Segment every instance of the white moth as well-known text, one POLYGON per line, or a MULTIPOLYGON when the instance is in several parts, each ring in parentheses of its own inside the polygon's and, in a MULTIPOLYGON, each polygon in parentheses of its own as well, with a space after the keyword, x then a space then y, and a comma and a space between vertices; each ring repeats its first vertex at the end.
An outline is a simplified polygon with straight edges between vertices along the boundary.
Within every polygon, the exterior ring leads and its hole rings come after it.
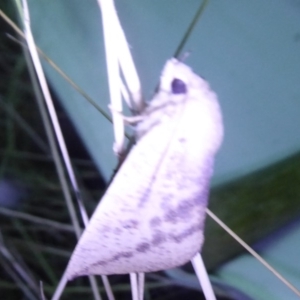
POLYGON ((173 58, 167 62, 162 72, 159 89, 153 100, 141 115, 141 119, 136 129, 136 144, 129 154, 94 213, 89 224, 82 235, 71 257, 66 271, 68 279, 83 275, 98 274, 125 274, 133 272, 151 272, 175 267, 186 263, 201 249, 204 239, 203 232, 210 180, 213 172, 214 157, 222 141, 223 133, 222 117, 216 95, 211 91, 207 82, 193 72, 188 66, 173 58))

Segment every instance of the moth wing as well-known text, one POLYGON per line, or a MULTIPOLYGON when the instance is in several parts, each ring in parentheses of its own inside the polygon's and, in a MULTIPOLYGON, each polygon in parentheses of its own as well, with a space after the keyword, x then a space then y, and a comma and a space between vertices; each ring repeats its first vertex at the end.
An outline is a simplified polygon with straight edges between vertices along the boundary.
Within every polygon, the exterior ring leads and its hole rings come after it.
MULTIPOLYGON (((159 165, 162 156, 169 143, 171 133, 160 131, 163 143, 157 142, 156 134, 158 129, 154 129, 132 149, 101 200, 93 214, 88 225, 84 231, 72 255, 67 268, 67 277, 70 279, 81 275, 96 274, 112 274, 129 273, 134 266, 133 262, 135 249, 143 240, 147 240, 144 236, 143 227, 144 217, 145 210, 141 211, 143 198, 147 198, 145 191, 149 192, 152 187, 155 172, 159 177, 159 165)), ((145 214, 155 216, 156 212, 152 209, 145 214)))
MULTIPOLYGON (((212 172, 214 150, 208 146, 210 131, 215 131, 215 125, 209 116, 211 112, 201 104, 201 94, 190 99, 188 95, 182 96, 184 101, 180 102, 172 112, 172 116, 157 126, 153 125, 142 137, 137 144, 131 151, 95 211, 88 225, 80 239, 72 255, 66 271, 68 279, 83 275, 96 274, 123 274, 133 272, 150 272, 174 267, 186 262, 200 249, 203 242, 203 226, 207 201, 209 180, 212 172), (203 127, 203 120, 208 123, 203 127)), ((162 114, 158 119, 166 117, 162 114)))

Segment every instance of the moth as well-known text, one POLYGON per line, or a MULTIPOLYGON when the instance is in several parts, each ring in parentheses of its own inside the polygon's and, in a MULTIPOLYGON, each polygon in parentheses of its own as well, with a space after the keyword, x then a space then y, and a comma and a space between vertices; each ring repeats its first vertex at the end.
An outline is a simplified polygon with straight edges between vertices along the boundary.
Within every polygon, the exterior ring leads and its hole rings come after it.
POLYGON ((81 237, 70 259, 66 272, 68 279, 72 279, 78 276, 96 274, 125 274, 133 272, 150 272, 172 268, 186 263, 201 249, 204 239, 205 209, 208 201, 210 180, 213 173, 214 157, 221 144, 223 137, 223 125, 221 112, 216 95, 210 88, 206 81, 194 73, 190 67, 173 57, 166 62, 161 75, 159 88, 153 99, 140 115, 136 129, 136 144, 132 149, 103 197, 81 237))

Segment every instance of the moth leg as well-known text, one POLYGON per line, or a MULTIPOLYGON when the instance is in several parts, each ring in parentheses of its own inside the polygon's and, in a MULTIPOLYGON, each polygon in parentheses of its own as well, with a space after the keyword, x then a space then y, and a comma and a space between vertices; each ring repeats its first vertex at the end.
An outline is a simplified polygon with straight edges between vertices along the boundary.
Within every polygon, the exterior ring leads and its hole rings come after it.
POLYGON ((123 120, 126 125, 135 125, 140 122, 144 120, 145 116, 143 115, 130 116, 126 116, 122 114, 122 111, 115 109, 117 108, 112 107, 112 105, 108 105, 108 108, 113 112, 117 114, 122 117, 123 120))

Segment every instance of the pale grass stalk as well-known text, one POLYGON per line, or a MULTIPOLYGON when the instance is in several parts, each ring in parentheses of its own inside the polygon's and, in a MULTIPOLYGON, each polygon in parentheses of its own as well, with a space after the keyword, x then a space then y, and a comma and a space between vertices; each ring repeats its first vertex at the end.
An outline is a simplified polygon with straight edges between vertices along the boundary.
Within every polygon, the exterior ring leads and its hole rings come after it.
POLYGON ((137 277, 137 273, 130 273, 130 282, 131 288, 132 300, 140 300, 139 297, 138 282, 137 277))
MULTIPOLYGON (((132 56, 130 50, 125 34, 122 27, 115 9, 114 5, 111 6, 110 17, 114 20, 118 33, 118 39, 116 47, 118 51, 118 60, 125 79, 127 85, 131 95, 131 98, 133 102, 130 108, 134 111, 138 113, 142 111, 145 105, 142 98, 141 84, 139 78, 132 56)), ((113 0, 111 0, 112 4, 113 4, 113 0)))
POLYGON ((139 300, 143 300, 144 298, 144 293, 145 277, 145 273, 138 273, 138 286, 139 300))
POLYGON ((118 30, 113 18, 111 18, 110 13, 112 9, 113 3, 106 0, 102 1, 98 0, 99 4, 101 7, 102 18, 104 39, 105 51, 106 54, 107 72, 109 87, 110 98, 112 110, 111 110, 113 121, 114 132, 115 140, 113 148, 115 154, 119 156, 124 152, 124 138, 125 140, 124 131, 124 122, 122 117, 120 113, 122 112, 122 101, 120 89, 120 77, 118 59, 117 46, 118 34, 118 30))
POLYGON ((104 30, 108 30, 110 33, 110 29, 113 28, 114 33, 112 40, 114 44, 114 48, 117 54, 117 58, 124 76, 127 85, 130 92, 133 103, 134 104, 129 106, 132 110, 139 112, 144 108, 144 104, 142 98, 141 90, 141 86, 138 74, 127 42, 126 37, 119 20, 114 4, 113 0, 97 0, 101 8, 102 16, 105 14, 103 21, 103 26, 104 30))
MULTIPOLYGON (((63 167, 63 163, 59 152, 57 144, 55 140, 55 134, 49 118, 43 97, 34 68, 33 63, 28 52, 27 48, 23 47, 25 57, 34 91, 36 97, 35 98, 40 111, 46 134, 50 148, 51 153, 56 169, 60 184, 64 197, 67 208, 71 219, 73 230, 75 233, 78 240, 80 236, 82 231, 80 227, 74 204, 72 200, 71 192, 69 186, 67 178, 63 167)), ((48 225, 54 225, 54 223, 48 222, 48 225)), ((36 221, 39 220, 35 218, 36 221)))
MULTIPOLYGON (((31 31, 30 26, 29 13, 26 0, 23 0, 24 16, 24 28, 26 39, 32 60, 36 71, 47 106, 58 141, 66 166, 69 177, 76 194, 79 194, 79 190, 78 186, 71 163, 66 146, 62 132, 59 124, 57 116, 50 94, 47 83, 45 77, 38 55, 33 37, 31 31)), ((83 212, 83 217, 87 222, 87 216, 86 212, 83 212)))
POLYGON ((216 298, 210 281, 204 264, 201 256, 199 252, 192 258, 191 262, 195 271, 197 277, 199 281, 206 299, 207 300, 216 300, 216 298))
MULTIPOLYGON (((64 160, 71 183, 75 192, 80 209, 81 215, 83 220, 86 227, 88 223, 88 217, 81 200, 78 186, 71 163, 65 143, 58 120, 53 104, 42 68, 35 45, 35 43, 31 32, 28 6, 26 0, 22 1, 23 6, 24 30, 28 46, 32 59, 43 93, 53 125, 64 160)), ((90 276, 89 278, 95 299, 101 300, 96 281, 94 277, 90 276)), ((65 286, 67 282, 66 278, 64 275, 59 285, 60 286, 65 286)))
POLYGON ((144 287, 145 277, 145 273, 130 273, 130 281, 132 297, 132 300, 143 300, 144 296, 144 287))

